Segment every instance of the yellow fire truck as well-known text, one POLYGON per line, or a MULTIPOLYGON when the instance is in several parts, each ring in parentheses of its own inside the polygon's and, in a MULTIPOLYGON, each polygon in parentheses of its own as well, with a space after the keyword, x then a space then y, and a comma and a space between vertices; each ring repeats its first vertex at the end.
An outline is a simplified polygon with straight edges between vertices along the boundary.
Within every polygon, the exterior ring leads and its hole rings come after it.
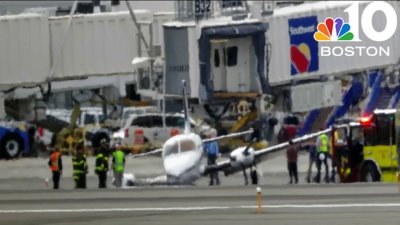
POLYGON ((354 120, 342 122, 338 122, 333 125, 331 142, 333 163, 337 168, 341 182, 376 182, 380 181, 387 182, 392 182, 397 181, 396 175, 398 171, 398 151, 400 143, 400 116, 396 109, 387 109, 383 110, 375 110, 372 115, 354 120))

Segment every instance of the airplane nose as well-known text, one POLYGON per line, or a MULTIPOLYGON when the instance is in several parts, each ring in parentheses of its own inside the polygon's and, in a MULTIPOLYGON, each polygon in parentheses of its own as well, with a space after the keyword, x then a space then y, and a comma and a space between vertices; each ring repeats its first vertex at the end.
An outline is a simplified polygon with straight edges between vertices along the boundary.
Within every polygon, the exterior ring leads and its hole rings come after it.
POLYGON ((188 152, 177 154, 171 155, 165 158, 164 159, 164 168, 167 175, 177 177, 181 175, 195 166, 199 161, 201 155, 200 155, 196 152, 192 151, 194 152, 188 152))

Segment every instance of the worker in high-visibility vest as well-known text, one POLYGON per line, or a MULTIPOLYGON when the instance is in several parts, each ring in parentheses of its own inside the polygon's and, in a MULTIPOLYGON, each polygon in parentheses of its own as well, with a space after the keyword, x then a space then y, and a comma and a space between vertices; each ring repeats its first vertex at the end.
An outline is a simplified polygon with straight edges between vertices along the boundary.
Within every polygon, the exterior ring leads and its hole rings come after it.
POLYGON ((107 174, 108 168, 109 170, 108 163, 108 142, 104 139, 102 139, 100 143, 101 143, 100 149, 99 150, 96 155, 96 162, 95 173, 98 175, 99 179, 99 188, 106 188, 107 174))
POLYGON ((121 149, 119 145, 117 145, 115 151, 113 152, 112 167, 114 174, 114 183, 116 187, 120 187, 122 186, 122 182, 124 170, 125 162, 125 155, 123 151, 121 149))
POLYGON ((49 159, 48 164, 52 172, 53 188, 54 189, 59 189, 59 184, 60 178, 62 174, 62 163, 61 154, 60 152, 56 147, 51 154, 49 159))
MULTIPOLYGON (((317 153, 317 171, 316 182, 320 183, 321 173, 321 164, 324 163, 325 167, 325 182, 328 183, 329 183, 329 168, 327 160, 328 159, 329 145, 329 139, 327 135, 325 134, 321 134, 321 135, 317 137, 316 143, 317 153)), ((324 130, 321 127, 320 131, 324 130)))

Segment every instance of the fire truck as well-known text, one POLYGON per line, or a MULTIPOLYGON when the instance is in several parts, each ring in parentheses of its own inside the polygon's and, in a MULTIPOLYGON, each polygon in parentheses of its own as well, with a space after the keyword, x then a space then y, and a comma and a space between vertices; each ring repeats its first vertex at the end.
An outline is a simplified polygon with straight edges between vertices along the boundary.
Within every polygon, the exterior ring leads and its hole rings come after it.
POLYGON ((392 182, 397 181, 396 175, 398 171, 398 156, 397 147, 400 143, 400 119, 399 112, 396 113, 396 109, 386 109, 384 110, 375 110, 372 115, 367 116, 356 119, 345 119, 337 122, 332 126, 331 143, 331 150, 333 165, 336 166, 341 182, 376 182, 380 181, 387 182, 392 182))

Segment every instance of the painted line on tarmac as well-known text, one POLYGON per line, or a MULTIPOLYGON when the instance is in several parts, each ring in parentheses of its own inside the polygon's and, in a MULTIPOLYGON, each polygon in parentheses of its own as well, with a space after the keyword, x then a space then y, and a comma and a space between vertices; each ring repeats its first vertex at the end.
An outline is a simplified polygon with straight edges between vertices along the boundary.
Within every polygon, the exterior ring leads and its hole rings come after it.
MULTIPOLYGON (((0 210, 0 214, 15 213, 76 213, 99 212, 124 212, 147 211, 191 211, 214 210, 242 209, 254 209, 258 207, 256 206, 211 206, 209 207, 176 207, 154 208, 115 208, 93 209, 38 209, 6 210, 0 210)), ((313 209, 318 208, 339 208, 362 207, 400 207, 400 203, 368 203, 364 204, 360 203, 361 204, 293 204, 271 205, 263 205, 262 208, 309 208, 313 209)))

